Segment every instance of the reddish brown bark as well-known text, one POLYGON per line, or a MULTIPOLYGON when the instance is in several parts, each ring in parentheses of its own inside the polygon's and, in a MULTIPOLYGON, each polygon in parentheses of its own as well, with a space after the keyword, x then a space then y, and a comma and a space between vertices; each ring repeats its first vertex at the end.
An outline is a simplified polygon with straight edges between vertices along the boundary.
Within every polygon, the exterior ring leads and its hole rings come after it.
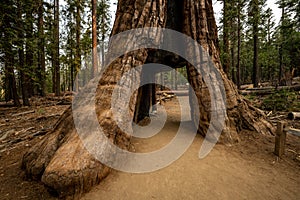
MULTIPOLYGON (((48 187, 58 193, 61 197, 70 196, 77 196, 88 190, 108 174, 109 169, 94 158, 85 150, 81 141, 76 133, 73 122, 71 108, 66 111, 53 130, 39 143, 27 152, 24 156, 22 164, 28 176, 42 181, 48 187)), ((181 9, 183 14, 181 31, 200 43, 209 53, 216 69, 220 73, 224 83, 227 100, 227 112, 225 126, 222 135, 222 142, 231 143, 239 140, 239 131, 244 127, 266 135, 272 132, 272 126, 265 119, 264 115, 252 106, 240 96, 234 85, 227 77, 223 71, 220 62, 216 23, 214 18, 211 0, 185 0, 181 7, 174 1, 174 6, 181 9)), ((114 60, 104 72, 96 90, 96 110, 98 121, 109 140, 123 149, 128 149, 130 142, 130 137, 118 127, 112 116, 111 101, 112 93, 122 75, 129 70, 145 63, 150 56, 152 61, 156 54, 147 49, 142 49, 125 54, 114 60)), ((142 27, 166 27, 170 13, 168 16, 168 2, 164 0, 119 0, 115 23, 112 31, 112 35, 131 29, 142 27)), ((190 98, 195 122, 200 121, 198 129, 201 134, 205 135, 210 119, 210 98, 210 94, 201 75, 188 63, 187 69, 190 82, 196 92, 196 98, 190 98), (201 116, 196 116, 194 109, 199 109, 201 116)), ((132 96, 129 105, 130 118, 133 119, 138 102, 144 104, 145 102, 137 100, 138 95, 136 91, 132 96)), ((128 89, 134 88, 135 84, 140 83, 141 73, 134 77, 138 82, 128 81, 128 89)), ((120 112, 113 117, 127 120, 124 113, 120 112)), ((89 83, 85 89, 87 93, 93 89, 89 83)), ((134 41, 126 40, 122 46, 126 46, 134 41)), ((162 61, 165 55, 158 55, 157 61, 162 61)), ((173 64, 178 64, 179 58, 171 59, 173 64)), ((193 54, 193 50, 187 49, 187 54, 193 54)), ((146 90, 149 100, 151 96, 150 91, 146 90)), ((84 112, 88 112, 92 108, 86 107, 84 112)))

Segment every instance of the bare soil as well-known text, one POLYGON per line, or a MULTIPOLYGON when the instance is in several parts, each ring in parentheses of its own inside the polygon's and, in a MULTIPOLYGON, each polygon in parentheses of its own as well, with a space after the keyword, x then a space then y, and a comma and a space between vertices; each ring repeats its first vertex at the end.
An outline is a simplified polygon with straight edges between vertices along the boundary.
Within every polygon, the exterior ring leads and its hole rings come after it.
MULTIPOLYGON (((198 135, 191 146, 182 157, 167 167, 155 172, 143 174, 133 174, 114 171, 103 181, 90 192, 82 197, 83 200, 98 199, 296 199, 300 199, 300 137, 288 135, 285 156, 280 160, 273 154, 274 146, 274 137, 257 135, 251 132, 243 132, 240 143, 231 147, 218 144, 206 158, 199 160, 198 155, 203 138, 198 135)), ((68 106, 64 105, 58 105, 61 99, 34 99, 32 107, 18 108, 4 107, 0 104, 0 199, 55 199, 40 182, 27 179, 21 168, 21 160, 24 152, 41 139, 47 130, 51 129, 59 117, 68 106), (26 114, 27 110, 33 113, 26 114)), ((155 136, 149 139, 133 139, 133 145, 136 152, 148 152, 160 148, 169 142, 175 135, 178 127, 180 114, 177 100, 172 100, 164 104, 168 113, 168 120, 163 130, 155 136)), ((187 133, 192 130, 188 128, 193 124, 184 121, 187 133)), ((295 127, 299 127, 299 121, 288 121, 295 127)))
POLYGON ((32 106, 28 107, 16 108, 8 106, 8 108, 3 102, 0 106, 0 200, 27 199, 57 199, 50 195, 44 185, 39 182, 30 180, 26 178, 25 174, 21 169, 21 162, 23 154, 32 146, 42 139, 43 135, 54 126, 55 122, 59 119, 60 116, 69 105, 57 105, 62 103, 62 98, 52 98, 36 99, 31 99, 32 106))
MULTIPOLYGON (((82 200, 105 199, 110 200, 124 199, 126 200, 137 199, 166 199, 170 200, 193 199, 274 199, 300 199, 300 162, 296 159, 300 152, 300 139, 289 135, 287 139, 287 149, 286 154, 283 159, 279 159, 273 154, 274 144, 274 137, 267 137, 256 135, 250 132, 244 132, 242 138, 242 142, 237 145, 229 147, 224 145, 218 144, 208 156, 201 160, 197 157, 203 140, 202 136, 197 136, 193 143, 180 159, 176 161, 166 168, 151 173, 141 174, 134 174, 115 171, 89 193, 84 196, 82 200)), ((172 101, 165 104, 169 117, 164 129, 157 135, 149 139, 138 139, 132 140, 137 152, 148 152, 156 150, 164 146, 169 143, 176 133, 179 125, 180 113, 178 108, 177 101, 172 101)), ((192 126, 191 122, 183 122, 187 133, 191 131, 190 126, 192 126)))

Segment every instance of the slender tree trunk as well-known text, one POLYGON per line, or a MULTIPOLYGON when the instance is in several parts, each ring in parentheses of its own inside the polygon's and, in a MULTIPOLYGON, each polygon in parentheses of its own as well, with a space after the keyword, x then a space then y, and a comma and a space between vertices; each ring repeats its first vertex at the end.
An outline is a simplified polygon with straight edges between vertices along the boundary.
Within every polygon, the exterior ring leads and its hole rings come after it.
POLYGON ((236 70, 237 68, 236 74, 237 81, 236 79, 236 81, 238 89, 240 89, 241 83, 241 79, 240 74, 241 76, 240 70, 241 66, 240 62, 241 56, 241 1, 239 0, 238 3, 238 22, 237 27, 238 25, 237 36, 238 43, 237 50, 237 65, 236 70))
POLYGON ((235 42, 233 42, 231 49, 231 60, 232 70, 231 68, 232 72, 232 81, 236 84, 237 84, 236 79, 235 63, 235 48, 234 50, 235 46, 235 42))
POLYGON ((38 17, 38 33, 39 41, 38 48, 39 46, 38 55, 38 69, 39 87, 39 95, 44 96, 45 96, 46 92, 46 76, 45 67, 46 69, 45 60, 45 45, 44 26, 44 21, 43 17, 44 13, 43 0, 39 0, 38 17))
POLYGON ((7 80, 7 88, 9 88, 5 91, 9 94, 5 94, 7 95, 7 101, 11 99, 12 97, 15 106, 20 107, 21 105, 17 91, 16 81, 15 76, 14 69, 13 65, 15 60, 14 59, 12 54, 12 49, 11 48, 7 48, 7 50, 11 51, 11 52, 5 52, 5 76, 7 80))
MULTIPOLYGON (((105 20, 104 18, 105 16, 103 12, 101 16, 102 17, 101 22, 101 30, 102 28, 101 33, 101 64, 102 66, 100 67, 103 67, 105 60, 105 33, 106 35, 105 30, 105 20)), ((102 1, 101 3, 103 7, 104 5, 104 4, 103 0, 100 1, 102 1)), ((104 13, 104 10, 103 11, 104 13)))
POLYGON ((78 91, 79 87, 78 78, 78 72, 80 71, 81 67, 81 41, 80 37, 81 33, 81 9, 80 11, 81 4, 80 6, 81 2, 80 0, 77 0, 76 23, 76 49, 75 70, 75 86, 74 90, 77 91, 78 91))
POLYGON ((174 73, 174 89, 177 90, 178 88, 178 80, 177 73, 177 69, 175 69, 176 71, 174 73))
POLYGON ((70 48, 69 63, 69 76, 70 80, 69 85, 69 91, 73 91, 75 90, 74 85, 75 77, 76 65, 76 61, 77 61, 76 57, 77 49, 74 54, 75 44, 73 40, 74 30, 74 29, 72 26, 70 29, 70 48), (75 57, 74 55, 75 53, 75 57))
MULTIPOLYGON (((283 75, 284 71, 283 58, 283 49, 284 33, 283 29, 282 27, 280 34, 281 32, 281 42, 279 50, 279 66, 278 83, 280 85, 284 85, 284 80, 282 79, 284 79, 283 75)), ((284 24, 285 16, 285 9, 284 5, 282 5, 282 9, 281 26, 285 25, 284 24)))
POLYGON ((230 54, 229 29, 229 16, 228 18, 229 12, 228 14, 229 6, 229 2, 226 2, 229 0, 223 0, 223 54, 224 52, 223 60, 224 58, 222 65, 223 63, 223 70, 225 73, 225 74, 229 75, 230 71, 230 54))
POLYGON ((18 48, 19 64, 18 68, 20 73, 20 82, 23 104, 24 106, 28 106, 30 105, 29 101, 29 97, 27 89, 28 88, 25 76, 26 71, 25 70, 25 64, 24 45, 24 28, 22 18, 23 11, 21 2, 18 2, 18 25, 19 29, 18 34, 18 48))
POLYGON ((11 26, 10 19, 6 16, 4 16, 3 21, 4 27, 3 25, 4 31, 4 38, 6 39, 4 45, 4 58, 5 86, 5 97, 6 101, 13 99, 14 105, 18 107, 22 106, 21 105, 19 99, 19 95, 18 97, 16 82, 14 68, 15 61, 13 51, 12 40, 13 42, 13 34, 11 34, 11 26))
MULTIPOLYGON (((239 138, 238 133, 242 127, 251 129, 260 133, 269 134, 273 128, 265 119, 264 115, 245 101, 238 93, 234 85, 227 77, 223 71, 220 62, 216 23, 214 18, 211 0, 189 0, 179 1, 153 0, 119 0, 115 23, 112 31, 112 35, 128 30, 143 27, 166 27, 168 17, 173 18, 167 14, 170 4, 180 8, 183 15, 177 18, 181 24, 180 30, 199 42, 209 53, 216 68, 221 74, 225 86, 228 106, 226 124, 222 136, 222 142, 235 142, 239 138)), ((92 186, 96 184, 108 174, 109 169, 94 158, 87 152, 77 134, 74 126, 72 113, 70 108, 63 115, 51 133, 47 134, 42 141, 30 149, 23 157, 22 165, 28 176, 42 181, 45 185, 58 193, 61 197, 78 195, 89 190, 92 186)), ((133 68, 144 64, 153 58, 153 51, 145 48, 133 52, 127 53, 114 60, 104 72, 97 86, 95 102, 97 102, 96 111, 98 121, 109 140, 123 149, 129 149, 130 136, 121 130, 113 119, 119 119, 125 124, 130 123, 140 103, 144 105, 148 103, 139 100, 140 93, 136 92, 132 95, 129 104, 129 117, 122 111, 112 116, 111 101, 112 93, 121 77, 124 73, 133 68)), ((198 105, 201 115, 193 118, 201 121, 198 129, 201 134, 205 135, 210 119, 210 94, 202 79, 201 74, 196 73, 193 67, 188 64, 187 71, 190 82, 196 92, 197 98, 191 98, 192 110, 198 105)), ((125 90, 132 90, 135 86, 131 79, 127 82, 125 90)), ((86 113, 92 112, 94 108, 86 107, 79 116, 84 117, 86 113)), ((123 47, 127 46, 136 42, 130 39, 121 42, 123 47)), ((140 84, 142 73, 138 72, 133 78, 140 84)), ((119 89, 117 94, 121 99, 124 95, 119 89)), ((94 90, 88 84, 85 90, 90 91, 94 90)), ((193 53, 193 49, 187 49, 187 54, 193 53)), ((84 100, 81 105, 86 105, 84 100)), ((161 36, 159 31, 156 35, 161 36)), ((125 126, 129 129, 133 128, 125 126)))
POLYGON ((6 75, 8 78, 9 88, 10 95, 8 96, 11 96, 13 100, 15 106, 20 107, 21 105, 17 91, 17 89, 15 77, 14 68, 13 66, 14 60, 12 55, 7 55, 6 58, 6 75))
POLYGON ((99 67, 103 67, 105 60, 105 36, 106 35, 102 34, 101 43, 101 66, 99 67))
POLYGON ((253 63, 253 76, 252 80, 254 87, 258 87, 259 79, 259 74, 258 57, 258 35, 257 30, 258 32, 258 28, 255 24, 254 30, 253 28, 254 32, 254 36, 253 41, 254 47, 253 45, 254 50, 253 63))
POLYGON ((98 64, 97 47, 97 0, 92 0, 92 63, 91 78, 94 78, 96 74, 98 71, 98 64))
POLYGON ((60 64, 59 57, 60 59, 59 46, 59 0, 54 0, 54 50, 53 48, 54 54, 54 67, 55 81, 54 85, 55 90, 55 94, 56 96, 60 96, 60 64))
POLYGON ((75 69, 73 57, 73 48, 71 48, 70 57, 70 61, 71 65, 70 70, 70 87, 69 91, 74 91, 74 75, 75 69))
POLYGON ((28 98, 32 96, 34 92, 32 84, 30 80, 32 75, 33 77, 34 75, 35 70, 33 68, 33 21, 32 10, 31 5, 27 5, 28 7, 26 10, 26 22, 27 26, 26 31, 26 41, 25 45, 26 51, 25 62, 25 66, 22 70, 21 72, 22 90, 23 105, 28 106, 30 106, 28 98))
POLYGON ((252 82, 254 86, 254 87, 258 87, 259 79, 259 74, 258 57, 258 44, 259 40, 258 37, 259 31, 258 27, 259 19, 259 13, 258 15, 259 9, 258 0, 253 0, 253 8, 254 12, 253 23, 253 53, 254 51, 253 60, 253 67, 252 82))
POLYGON ((52 54, 51 58, 52 57, 51 61, 52 65, 51 73, 52 71, 52 91, 55 95, 56 85, 56 80, 55 65, 55 60, 54 62, 55 57, 54 54, 56 54, 52 52, 51 54, 52 54))
POLYGON ((164 73, 160 73, 160 81, 161 87, 160 88, 162 92, 164 90, 163 85, 164 87, 164 73))

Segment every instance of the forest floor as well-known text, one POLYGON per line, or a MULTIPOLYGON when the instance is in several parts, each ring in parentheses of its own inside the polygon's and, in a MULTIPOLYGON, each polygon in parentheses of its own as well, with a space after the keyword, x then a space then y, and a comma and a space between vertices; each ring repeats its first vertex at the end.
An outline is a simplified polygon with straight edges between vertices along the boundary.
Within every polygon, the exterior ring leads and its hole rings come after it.
MULTIPOLYGON (((103 181, 90 192, 83 196, 82 200, 109 199, 221 199, 300 199, 300 137, 288 135, 286 143, 286 152, 282 159, 278 159, 273 153, 274 147, 274 136, 266 136, 256 135, 250 132, 244 132, 241 136, 241 143, 230 147, 219 143, 206 158, 199 160, 198 155, 203 138, 197 135, 193 143, 183 156, 166 168, 151 173, 141 174, 133 174, 114 171, 103 181)), ((40 140, 47 131, 52 128, 59 117, 69 105, 62 105, 62 99, 49 98, 47 99, 34 99, 31 107, 16 108, 0 106, 0 199, 31 199, 57 199, 50 195, 41 183, 27 179, 21 168, 21 160, 25 151, 40 140)), ((137 152, 148 152, 160 148, 169 142, 175 135, 179 125, 180 114, 177 101, 173 99, 164 104, 168 113, 168 120, 162 131, 152 138, 140 140, 134 139, 133 144, 137 152)), ((296 128, 300 128, 300 122, 283 119, 288 113, 280 113, 280 120, 286 120, 296 128)), ((191 126, 190 122, 185 122, 187 132, 192 131, 187 127, 191 126)), ((273 121, 278 118, 272 116, 273 121)))

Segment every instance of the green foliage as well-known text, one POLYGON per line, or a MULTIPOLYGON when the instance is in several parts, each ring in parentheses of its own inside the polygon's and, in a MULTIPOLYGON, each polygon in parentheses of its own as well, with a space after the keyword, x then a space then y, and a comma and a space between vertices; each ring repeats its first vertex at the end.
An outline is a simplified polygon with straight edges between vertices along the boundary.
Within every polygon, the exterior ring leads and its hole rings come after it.
POLYGON ((39 108, 37 111, 38 115, 42 115, 45 114, 45 110, 43 108, 39 108))
POLYGON ((108 37, 110 30, 111 19, 110 10, 110 1, 108 0, 98 0, 97 13, 97 23, 98 37, 102 42, 108 37))
POLYGON ((282 91, 274 92, 276 93, 270 95, 264 99, 261 105, 262 110, 279 111, 299 111, 300 107, 300 103, 299 98, 300 100, 300 94, 296 92, 292 92, 287 90, 280 90, 282 91))
MULTIPOLYGON (((246 84, 251 83, 253 68, 253 39, 254 37, 253 24, 258 22, 258 30, 254 33, 258 35, 258 62, 260 81, 262 82, 269 81, 274 84, 278 83, 279 70, 280 66, 280 48, 282 45, 283 63, 283 73, 289 72, 294 68, 296 71, 295 76, 300 75, 300 39, 299 12, 300 5, 299 1, 293 0, 282 0, 278 1, 278 7, 285 7, 285 13, 280 24, 276 27, 274 20, 274 15, 271 9, 266 6, 266 0, 252 0, 250 1, 234 0, 227 3, 231 5, 227 7, 227 17, 230 22, 229 26, 227 29, 229 33, 229 48, 234 49, 229 52, 224 52, 224 48, 223 35, 220 36, 221 40, 220 44, 221 54, 220 54, 222 63, 229 58, 231 59, 231 69, 237 67, 232 65, 237 63, 237 6, 240 1, 241 9, 242 30, 241 37, 241 53, 240 57, 241 69, 241 80, 242 84, 246 84)), ((221 21, 223 27, 225 21, 221 21)))

